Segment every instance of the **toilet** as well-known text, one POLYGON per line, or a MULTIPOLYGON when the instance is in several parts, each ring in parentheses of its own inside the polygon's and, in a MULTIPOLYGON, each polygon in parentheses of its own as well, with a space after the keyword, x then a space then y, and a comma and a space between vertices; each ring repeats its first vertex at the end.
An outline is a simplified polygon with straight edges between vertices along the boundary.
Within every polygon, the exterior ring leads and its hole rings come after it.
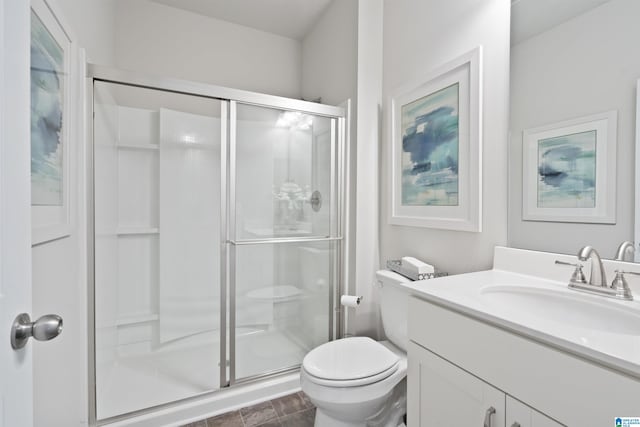
POLYGON ((376 273, 380 291, 381 316, 384 330, 388 340, 379 342, 367 337, 350 337, 329 342, 316 347, 305 356, 301 370, 301 388, 317 408, 316 412, 315 427, 395 427, 403 425, 403 417, 406 412, 406 384, 408 335, 407 330, 407 308, 410 289, 402 284, 411 280, 390 271, 382 270, 376 273))

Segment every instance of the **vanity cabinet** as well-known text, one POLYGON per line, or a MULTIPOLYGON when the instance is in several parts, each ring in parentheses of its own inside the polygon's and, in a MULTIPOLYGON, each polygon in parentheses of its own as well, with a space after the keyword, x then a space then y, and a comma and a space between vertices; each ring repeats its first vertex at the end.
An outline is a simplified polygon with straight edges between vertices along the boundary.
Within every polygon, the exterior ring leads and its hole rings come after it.
POLYGON ((501 427, 558 427, 562 425, 462 369, 450 363, 417 344, 410 341, 409 348, 409 360, 408 383, 409 396, 408 409, 409 416, 408 421, 411 427, 443 426, 448 425, 501 427))
POLYGON ((408 377, 408 426, 413 427, 442 426, 452 425, 465 426, 483 426, 484 419, 488 422, 487 426, 496 427, 505 425, 505 396, 503 392, 428 351, 411 341, 408 350, 409 357, 408 377))
POLYGON ((616 416, 640 416, 640 380, 632 375, 599 365, 579 355, 560 350, 545 342, 538 336, 529 336, 475 317, 439 301, 431 301, 414 296, 409 303, 408 394, 408 427, 432 427, 446 425, 508 427, 519 427, 603 426, 611 425, 616 416), (495 410, 488 425, 484 423, 487 411, 492 406, 495 410))

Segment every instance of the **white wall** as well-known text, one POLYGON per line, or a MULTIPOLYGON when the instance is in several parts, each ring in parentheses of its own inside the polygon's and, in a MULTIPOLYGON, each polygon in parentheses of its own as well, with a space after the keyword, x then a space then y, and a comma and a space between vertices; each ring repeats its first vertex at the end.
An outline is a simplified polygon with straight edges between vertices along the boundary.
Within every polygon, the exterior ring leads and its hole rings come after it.
POLYGON ((364 302, 356 311, 355 324, 348 326, 351 333, 378 337, 381 331, 379 317, 379 311, 375 271, 379 269, 379 200, 378 195, 380 133, 380 113, 382 108, 383 56, 383 38, 382 33, 384 0, 360 0, 358 13, 357 98, 358 109, 356 122, 357 130, 356 155, 356 170, 351 172, 356 181, 355 198, 356 207, 353 213, 355 224, 355 255, 354 259, 355 271, 355 294, 364 296, 364 302))
POLYGON ((302 94, 305 99, 322 98, 323 103, 336 104, 351 98, 351 115, 349 164, 351 175, 349 186, 349 195, 346 199, 350 213, 350 221, 346 230, 348 250, 346 293, 364 296, 364 300, 357 310, 349 309, 347 316, 347 333, 379 337, 379 312, 375 290, 375 272, 378 268, 378 185, 379 115, 381 107, 382 81, 382 0, 337 0, 331 4, 302 43, 302 94))
POLYGON ((86 49, 87 59, 90 62, 105 65, 113 66, 115 62, 115 32, 116 0, 57 0, 58 5, 64 16, 66 24, 73 30, 81 46, 86 49))
MULTIPOLYGON (((483 209, 483 232, 474 233, 389 225, 389 165, 387 160, 382 161, 381 190, 381 260, 410 255, 423 259, 450 273, 458 273, 490 268, 494 246, 507 243, 507 156, 510 2, 506 0, 462 0, 454 2, 446 0, 385 0, 384 17, 384 66, 383 93, 388 107, 388 97, 396 88, 413 81, 419 82, 430 71, 479 45, 483 46, 483 209)), ((386 114, 382 154, 386 160, 390 144, 388 120, 386 114)))
POLYGON ((355 101, 356 93, 357 53, 358 43, 357 38, 358 0, 339 0, 331 3, 314 27, 302 40, 302 98, 310 100, 322 97, 322 103, 336 105, 351 97, 355 101))
POLYGON ((33 318, 50 313, 59 314, 64 320, 63 332, 59 337, 48 343, 34 343, 34 425, 44 425, 56 427, 80 425, 81 421, 86 419, 88 398, 86 386, 87 341, 86 330, 87 323, 86 302, 87 285, 83 255, 86 244, 83 231, 84 221, 79 210, 84 197, 82 184, 77 178, 84 163, 82 159, 84 151, 82 146, 83 142, 76 136, 72 136, 69 146, 70 202, 72 227, 70 236, 32 247, 33 318))
POLYGON ((301 83, 300 71, 301 65, 301 45, 299 41, 204 16, 145 0, 118 0, 116 32, 116 63, 119 68, 157 76, 178 78, 235 88, 295 98, 300 97, 301 83))
MULTIPOLYGON (((356 194, 356 180, 357 118, 358 26, 359 0, 341 0, 332 2, 312 29, 302 41, 302 97, 309 100, 321 98, 323 103, 336 105, 351 98, 350 150, 348 154, 349 166, 353 175, 349 183, 349 194, 356 194)), ((349 260, 354 260, 356 255, 355 246, 355 215, 351 215, 344 231, 349 235, 345 241, 349 260)), ((356 268, 351 268, 352 262, 345 263, 347 279, 345 286, 345 293, 356 294, 356 268)), ((356 206, 356 197, 345 198, 350 212, 355 214, 356 206)), ((355 322, 347 319, 350 334, 355 332, 355 322)), ((350 320, 355 316, 354 310, 350 310, 350 320)), ((370 306, 371 301, 365 301, 366 306, 370 306)))
POLYGON ((32 252, 33 270, 33 317, 36 318, 44 314, 53 313, 62 316, 64 323, 62 334, 50 343, 34 343, 34 426, 44 425, 54 427, 77 426, 86 418, 88 396, 85 385, 87 345, 85 333, 87 320, 86 312, 84 312, 86 292, 81 286, 86 287, 86 280, 80 278, 79 257, 77 228, 70 237, 35 247, 32 252))
MULTIPOLYGON (((60 314, 64 320, 63 333, 56 339, 48 343, 34 343, 34 425, 59 426, 73 426, 86 424, 88 395, 87 388, 87 334, 86 292, 87 286, 84 255, 86 246, 84 232, 84 216, 82 212, 85 191, 84 180, 81 176, 84 165, 84 140, 79 136, 75 136, 68 147, 70 156, 70 195, 72 230, 70 237, 36 246, 32 249, 33 275, 33 318, 48 313, 60 314)), ((77 45, 85 48, 92 61, 113 66, 115 2, 111 0, 55 0, 50 2, 77 45)), ((78 108, 78 121, 84 113, 83 104, 74 102, 73 106, 78 108)), ((78 75, 78 84, 83 85, 84 75, 78 75)), ((84 100, 84 93, 79 98, 84 100)))
POLYGON ((633 240, 634 215, 634 146, 636 81, 640 76, 640 55, 635 54, 640 34, 637 18, 640 14, 640 3, 635 0, 613 0, 556 27, 512 47, 511 68, 511 117, 509 217, 509 245, 515 247, 575 254, 580 247, 593 244, 603 257, 613 258, 618 244, 625 240, 633 240), (522 130, 601 112, 618 110, 617 137, 617 183, 616 225, 605 225, 522 221, 522 130))

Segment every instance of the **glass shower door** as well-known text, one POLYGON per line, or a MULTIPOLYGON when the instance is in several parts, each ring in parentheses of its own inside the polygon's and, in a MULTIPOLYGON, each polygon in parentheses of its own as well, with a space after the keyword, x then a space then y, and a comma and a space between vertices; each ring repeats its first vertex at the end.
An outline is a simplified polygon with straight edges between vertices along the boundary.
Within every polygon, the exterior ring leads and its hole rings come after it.
POLYGON ((220 388, 221 318, 221 125, 226 126, 226 104, 218 100, 106 82, 96 81, 94 87, 95 348, 96 413, 100 420, 189 397, 220 388))
POLYGON ((230 152, 230 284, 231 300, 230 334, 231 382, 299 366, 305 354, 314 347, 331 339, 333 300, 338 278, 338 258, 341 244, 338 231, 338 178, 337 119, 293 111, 232 102, 230 110, 231 135, 230 152))

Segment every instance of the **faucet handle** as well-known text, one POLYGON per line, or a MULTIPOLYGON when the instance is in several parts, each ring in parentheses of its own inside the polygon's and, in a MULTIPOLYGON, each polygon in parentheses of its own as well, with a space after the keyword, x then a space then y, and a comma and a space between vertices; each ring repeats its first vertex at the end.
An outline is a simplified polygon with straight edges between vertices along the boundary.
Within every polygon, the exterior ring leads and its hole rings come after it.
POLYGON ((629 274, 633 275, 640 276, 640 273, 636 272, 629 271, 615 270, 616 273, 625 274, 629 274))
POLYGON ((616 291, 616 295, 625 299, 629 300, 633 300, 633 296, 627 282, 624 277, 624 274, 629 274, 636 275, 640 276, 640 273, 619 270, 615 270, 616 276, 611 284, 610 288, 616 291))
POLYGON ((557 260, 555 260, 555 264, 562 265, 572 266, 578 268, 578 267, 582 268, 583 266, 582 264, 578 263, 573 263, 557 260))
POLYGON ((555 264, 562 265, 572 266, 576 268, 575 269, 571 277, 570 282, 574 283, 585 284, 587 283, 587 281, 583 271, 583 265, 579 263, 571 263, 559 260, 555 260, 555 264))

